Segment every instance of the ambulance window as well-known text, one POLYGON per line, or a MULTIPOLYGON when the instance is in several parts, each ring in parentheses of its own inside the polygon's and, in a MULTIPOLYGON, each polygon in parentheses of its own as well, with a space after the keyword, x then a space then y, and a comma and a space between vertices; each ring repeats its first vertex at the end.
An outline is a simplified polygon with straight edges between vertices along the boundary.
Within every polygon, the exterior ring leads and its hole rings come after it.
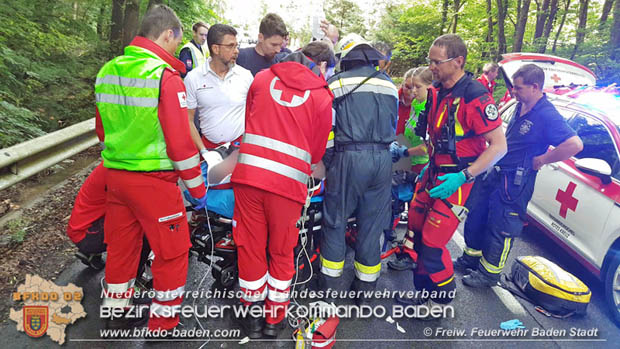
POLYGON ((611 167, 613 177, 620 180, 620 163, 614 142, 605 126, 601 122, 583 114, 577 114, 571 118, 567 122, 577 133, 583 141, 584 147, 582 151, 575 156, 578 158, 595 158, 605 160, 611 167))
POLYGON ((561 115, 567 120, 569 120, 574 114, 574 112, 570 110, 560 107, 556 106, 556 108, 561 115))
POLYGON ((513 116, 517 105, 519 103, 514 103, 502 112, 501 116, 502 120, 506 125, 509 123, 513 116))

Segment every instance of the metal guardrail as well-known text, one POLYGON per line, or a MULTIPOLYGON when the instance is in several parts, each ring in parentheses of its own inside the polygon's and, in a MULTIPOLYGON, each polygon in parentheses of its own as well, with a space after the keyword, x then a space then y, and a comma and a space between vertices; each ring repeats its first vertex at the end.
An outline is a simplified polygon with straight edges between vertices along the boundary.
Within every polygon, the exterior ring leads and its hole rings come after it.
POLYGON ((13 146, 8 148, 0 149, 0 191, 31 176, 64 160, 98 143, 98 139, 95 132, 95 118, 93 118, 82 122, 28 141, 13 146))

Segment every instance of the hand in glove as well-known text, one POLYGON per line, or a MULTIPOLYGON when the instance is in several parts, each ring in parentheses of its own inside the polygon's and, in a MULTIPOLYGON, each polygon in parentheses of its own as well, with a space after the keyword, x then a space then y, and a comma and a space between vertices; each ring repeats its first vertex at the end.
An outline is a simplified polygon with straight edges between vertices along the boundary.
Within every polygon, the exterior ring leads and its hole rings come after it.
POLYGON ((438 180, 442 180, 444 182, 431 189, 429 193, 432 198, 446 199, 452 195, 462 185, 466 182, 466 176, 463 172, 456 173, 449 173, 438 177, 438 180))
POLYGON ((193 206, 194 210, 199 211, 205 209, 207 202, 207 195, 205 192, 205 194, 202 198, 194 199, 194 200, 198 202, 193 206))
POLYGON ((409 156, 408 155, 408 147, 399 145, 396 141, 395 141, 390 144, 390 145, 389 149, 392 156, 392 161, 393 163, 397 162, 400 158, 409 156))

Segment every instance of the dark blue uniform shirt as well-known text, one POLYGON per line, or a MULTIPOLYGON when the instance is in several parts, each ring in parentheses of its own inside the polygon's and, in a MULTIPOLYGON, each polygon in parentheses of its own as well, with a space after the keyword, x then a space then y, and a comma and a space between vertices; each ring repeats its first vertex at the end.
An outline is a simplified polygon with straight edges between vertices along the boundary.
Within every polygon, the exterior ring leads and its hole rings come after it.
POLYGON ((515 168, 519 166, 530 169, 532 165, 532 160, 534 157, 545 153, 550 145, 557 146, 569 138, 576 135, 575 131, 568 125, 566 121, 559 113, 553 105, 547 100, 546 95, 544 95, 529 112, 522 116, 519 116, 523 104, 519 103, 510 122, 506 131, 507 147, 507 153, 496 165, 507 168, 515 168))
POLYGON ((265 57, 258 54, 254 46, 245 48, 239 50, 239 53, 237 58, 236 63, 242 67, 249 70, 254 77, 261 70, 270 68, 273 65, 277 63, 276 58, 269 59, 265 57))

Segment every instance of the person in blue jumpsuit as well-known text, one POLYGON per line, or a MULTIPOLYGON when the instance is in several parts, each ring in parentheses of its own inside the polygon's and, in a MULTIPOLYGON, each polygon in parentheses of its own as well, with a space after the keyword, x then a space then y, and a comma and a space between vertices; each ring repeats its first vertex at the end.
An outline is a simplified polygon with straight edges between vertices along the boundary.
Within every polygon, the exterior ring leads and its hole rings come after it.
POLYGON ((465 285, 473 287, 489 287, 497 284, 515 238, 519 236, 526 218, 528 204, 533 194, 537 172, 543 165, 567 159, 581 151, 583 147, 582 141, 541 91, 544 84, 544 70, 533 64, 527 64, 520 68, 513 76, 514 87, 513 92, 519 102, 506 131, 507 153, 487 174, 477 179, 466 204, 470 212, 465 224, 464 235, 466 246, 463 255, 454 262, 455 269, 469 274, 462 279, 465 285), (549 145, 553 145, 555 149, 548 151, 549 145))
MULTIPOLYGON (((329 149, 324 158, 327 170, 326 187, 323 211, 323 233, 320 241, 321 267, 319 275, 319 286, 324 290, 349 290, 342 279, 346 248, 345 241, 346 220, 354 214, 357 219, 358 232, 355 248, 355 278, 351 288, 358 291, 374 290, 380 273, 380 237, 391 218, 391 178, 392 158, 389 148, 395 137, 398 101, 397 89, 388 76, 375 68, 379 60, 386 58, 357 34, 348 34, 338 44, 335 51, 340 54, 340 72, 327 81, 335 97, 333 107, 335 111, 334 138, 334 147, 329 149)), ((365 298, 357 301, 364 302, 365 298)))

